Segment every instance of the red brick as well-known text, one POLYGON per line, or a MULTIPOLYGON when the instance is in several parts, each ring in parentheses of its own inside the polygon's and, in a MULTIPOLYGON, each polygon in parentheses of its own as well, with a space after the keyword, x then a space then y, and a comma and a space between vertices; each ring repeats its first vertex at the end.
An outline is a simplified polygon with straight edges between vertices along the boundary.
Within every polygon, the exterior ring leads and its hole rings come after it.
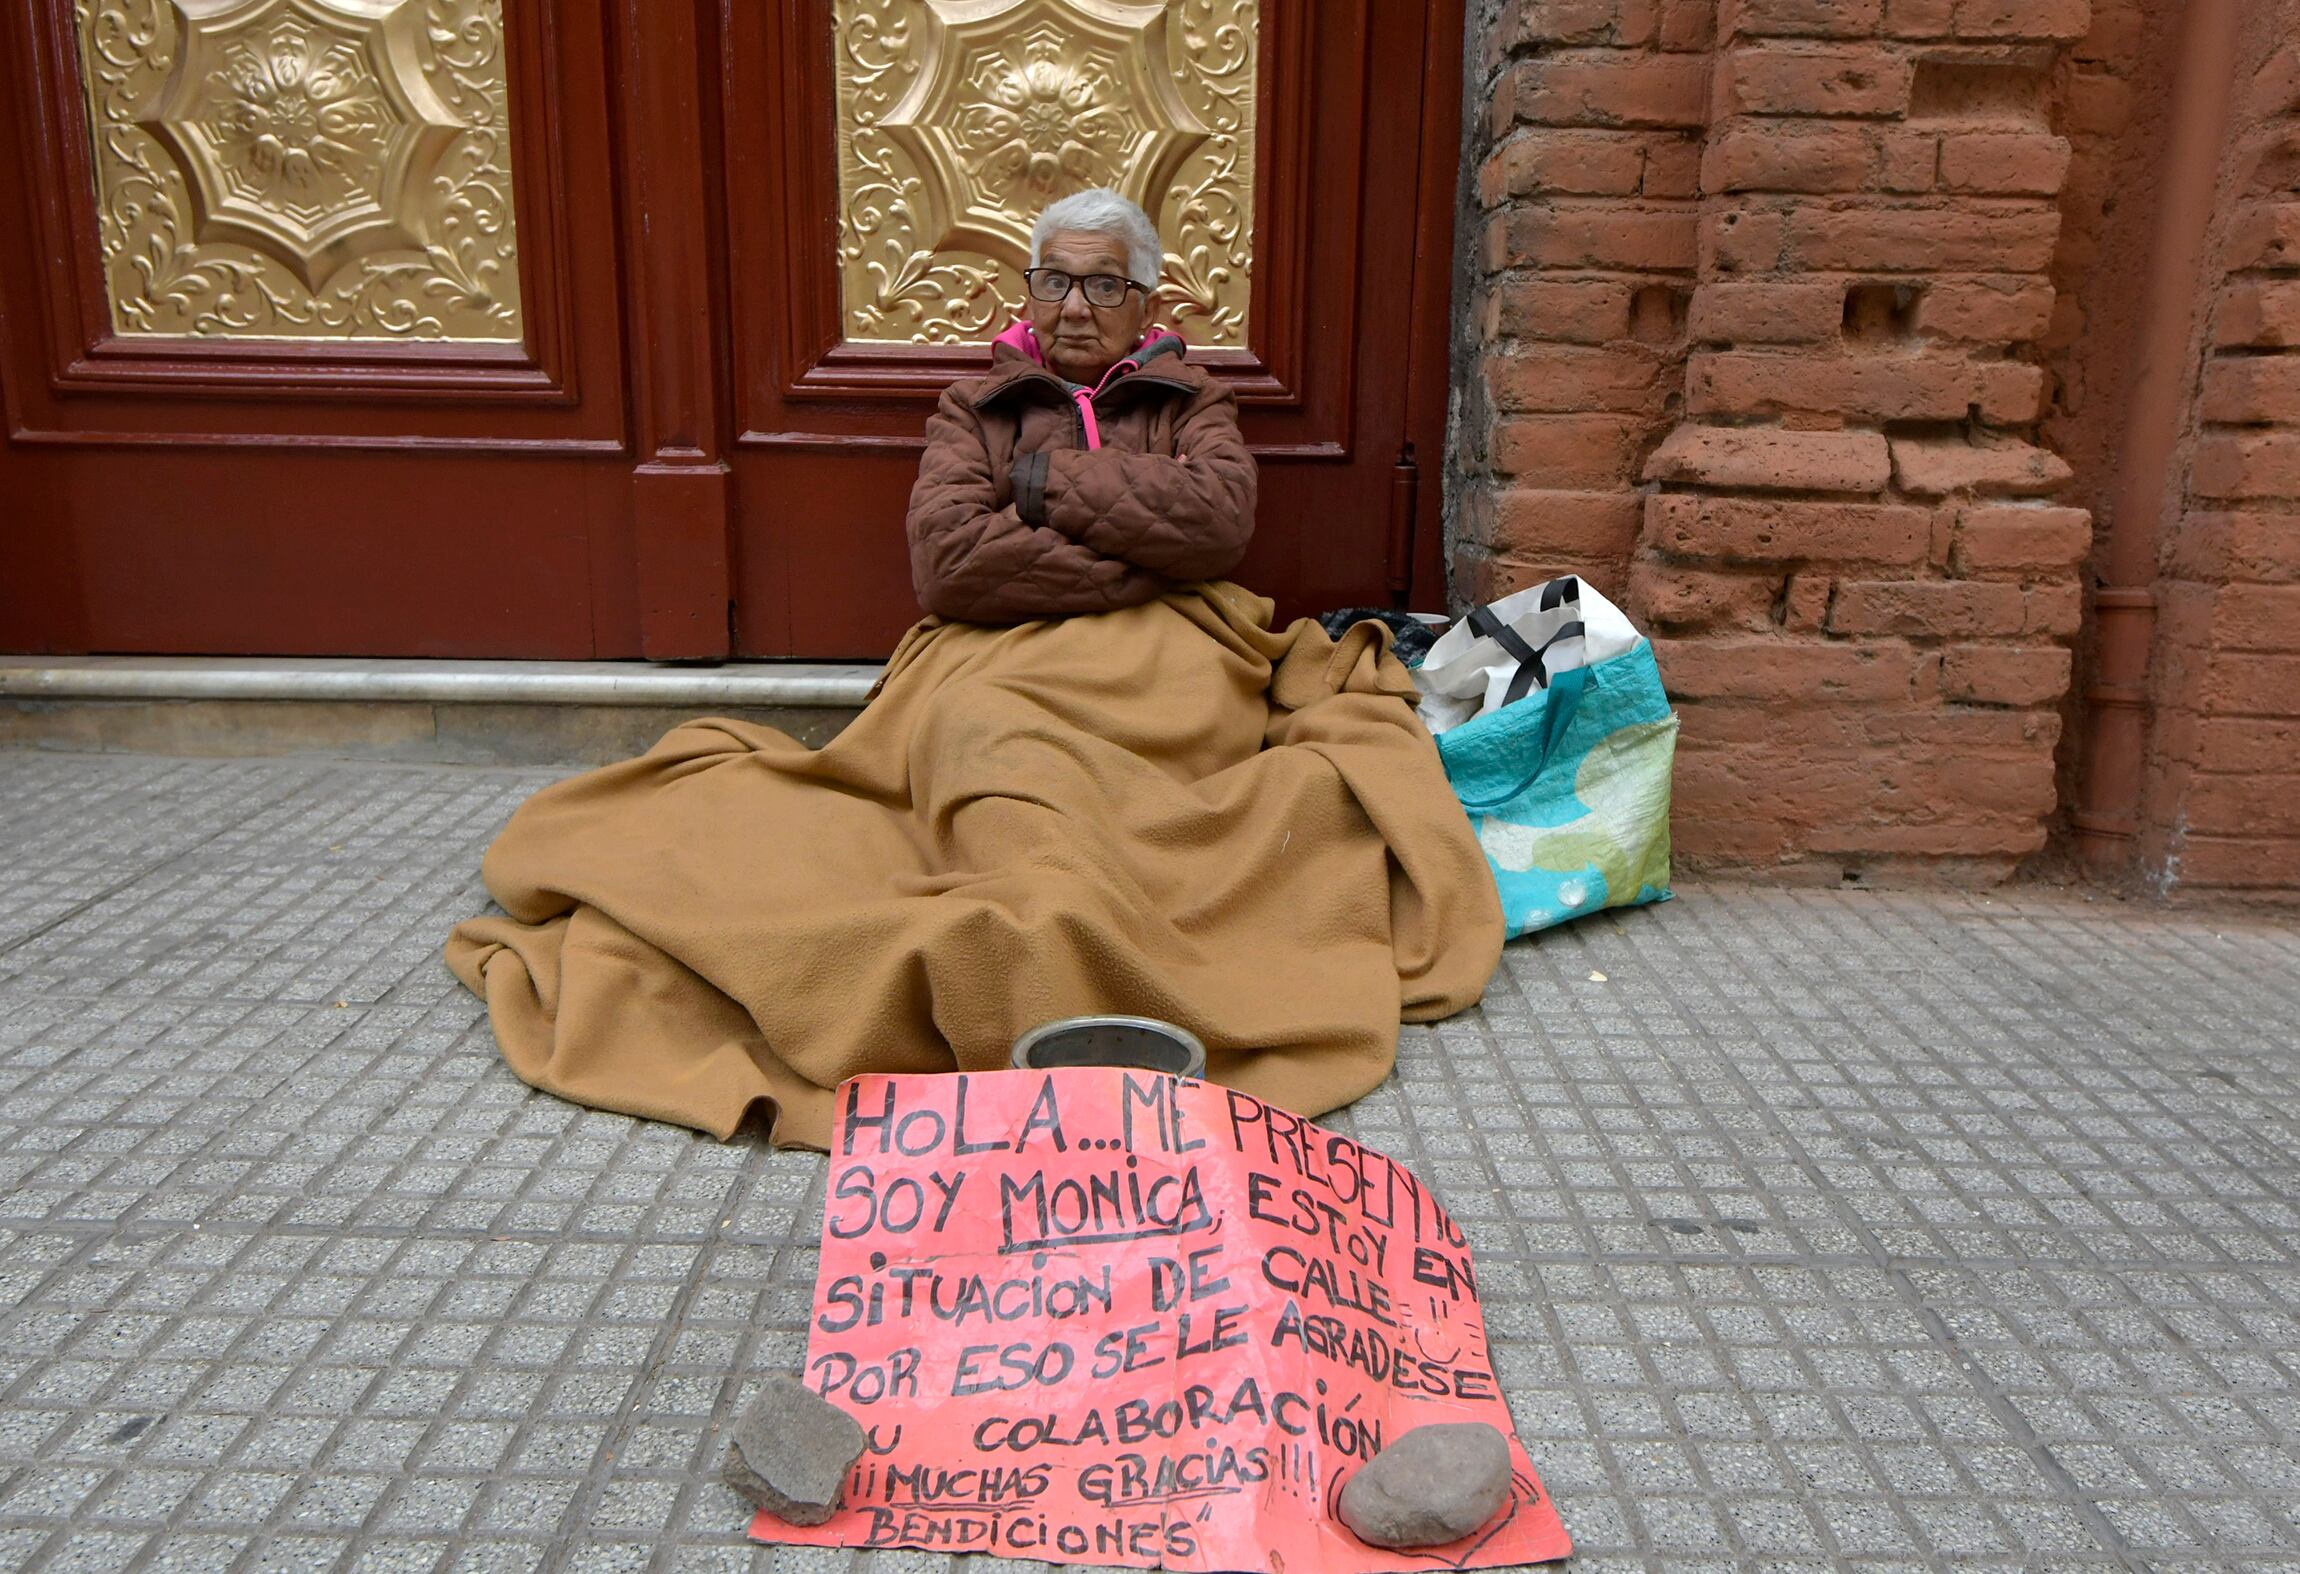
POLYGON ((1947 36, 1952 26, 1954 0, 1886 0, 1885 35, 1894 38, 1929 38, 1947 36))
POLYGON ((2056 207, 2007 199, 1971 199, 1948 207, 1937 203, 1886 205, 1855 200, 1840 204, 1806 204, 1786 214, 1788 254, 1800 266, 1820 270, 1915 272, 1948 271, 2043 271, 2050 265, 2059 221, 2056 207))
POLYGON ((2177 578, 2215 582, 2241 580, 2287 583, 2300 582, 2300 520, 2290 514, 2242 512, 2189 512, 2172 532, 2167 555, 2167 571, 2177 578))
POLYGON ((2215 342, 2220 345, 2276 348, 2300 345, 2300 281, 2275 281, 2242 279, 2231 281, 2222 292, 2214 314, 2215 342))
POLYGON ((1517 118, 1543 125, 1641 127, 1698 127, 1707 123, 1708 61, 1698 58, 1609 51, 1557 55, 1520 63, 1507 85, 1513 92, 1517 118))
POLYGON ((1874 433, 1831 431, 1796 431, 1779 428, 1717 428, 1682 426, 1668 436, 1644 469, 1644 479, 1759 490, 1871 493, 1883 490, 1889 466, 1884 437, 1874 433))
POLYGON ((1658 415, 1664 390, 1656 385, 1663 362, 1655 352, 1638 344, 1599 349, 1570 346, 1533 346, 1512 352, 1490 351, 1482 361, 1496 407, 1505 411, 1570 414, 1590 412, 1632 412, 1649 409, 1658 415))
POLYGON ((1787 219, 1782 213, 1743 209, 1705 212, 1700 222, 1699 243, 1700 259, 1704 273, 1765 272, 1780 265, 1787 235, 1787 219))
POLYGON ((2300 434, 2222 434, 2207 435, 2197 446, 2191 472, 2191 490, 2197 495, 2209 498, 2300 497, 2300 434))
POLYGON ((1621 490, 1583 491, 1512 488, 1497 493, 1491 503, 1493 544, 1512 556, 1535 560, 1552 557, 1594 558, 1627 557, 1637 541, 1642 501, 1637 494, 1621 490))
POLYGON ((2300 112, 2300 48, 2288 43, 2267 60, 2255 74, 2251 86, 2252 112, 2264 119, 2300 112))
POLYGON ((1695 415, 1767 416, 1790 410, 1831 412, 1856 420, 1956 420, 1976 406, 1984 419, 2005 425, 2034 420, 2042 393, 2042 369, 2022 362, 1974 361, 1951 355, 1845 355, 1826 358, 1773 353, 1703 352, 1690 359, 1686 406, 1695 415))
POLYGON ((1816 193, 1858 191, 1868 183, 1878 159, 1878 149, 1868 134, 1858 127, 1824 124, 1810 126, 1739 122, 1712 138, 1702 160, 1701 183, 1708 192, 1773 191, 1816 193))
POLYGON ((1905 757, 1887 756, 1875 767, 1880 790, 1876 801, 1879 812, 1921 824, 1964 819, 1972 812, 2036 817, 2050 812, 2057 804, 2051 748, 2026 747, 2008 751, 1959 750, 1951 754, 1933 750, 1915 750, 1905 757))
POLYGON ((1866 710, 1848 713, 1862 741, 1871 745, 1921 744, 1929 749, 1947 751, 1979 750, 2016 751, 2028 757, 2050 754, 2061 734, 2061 718, 2057 711, 1952 703, 1948 704, 1866 710))
POLYGON ((1692 295, 1689 330, 1697 341, 1729 343, 1816 343, 1836 339, 1842 326, 1843 287, 1832 282, 1788 280, 1756 282, 1702 282, 1692 295))
POLYGON ((1958 512, 1950 562, 1958 574, 1969 576, 2043 569, 2068 570, 2083 559, 2092 545, 2091 515, 2083 509, 2016 505, 1966 507, 1958 512))
POLYGON ((1661 48, 1680 55, 1689 51, 1701 51, 1714 45, 1718 36, 1718 0, 1661 0, 1661 48))
POLYGON ((2300 425, 2300 355, 2254 356, 2216 356, 2207 366, 2203 377, 2201 412, 2206 421, 2238 423, 2283 423, 2300 425))
POLYGON ((1752 823, 1767 817, 1794 830, 1833 820, 1866 824, 1875 791, 1866 760, 1858 754, 1777 744, 1719 750, 1702 747, 1697 736, 1698 716, 1688 715, 1681 735, 1673 786, 1673 822, 1700 827, 1712 822, 1752 823))
POLYGON ((1652 138, 1647 149, 1644 174, 1640 189, 1644 196, 1659 199, 1692 199, 1700 194, 1701 143, 1697 138, 1664 136, 1652 138))
POLYGON ((2068 482, 2072 473, 2067 463, 2049 451, 2018 441, 1974 443, 1954 438, 1894 438, 1891 445, 1894 480, 1905 491, 1921 496, 1943 496, 1962 491, 1996 495, 2047 495, 2068 482))
POLYGON ((1648 423, 1618 416, 1576 415, 1525 416, 1495 423, 1493 463, 1496 472, 1549 488, 1582 489, 1628 483, 1632 479, 1637 451, 1648 423))
POLYGON ((1715 15, 1717 0, 1663 0, 1662 15, 1658 38, 1661 49, 1673 52, 1706 51, 1715 41, 1715 15))
POLYGON ((1626 557, 1583 557, 1559 555, 1530 559, 1456 552, 1453 560, 1451 583, 1467 602, 1485 603, 1566 574, 1579 575, 1592 584, 1619 585, 1627 578, 1626 557))
POLYGON ((1599 344, 1627 337, 1633 283, 1620 280, 1588 281, 1537 279, 1514 278, 1497 289, 1496 329, 1502 337, 1599 344))
POLYGON ((2085 607, 2084 592, 2080 582, 2072 577, 2064 580, 2032 584, 2028 588, 2029 632, 2074 637, 2082 627, 2085 607))
POLYGON ((2300 189, 2300 127, 2288 127, 2277 131, 2253 135, 2239 144, 2242 151, 2238 167, 2239 188, 2247 195, 2279 195, 2300 189))
POLYGON ((2181 839, 2175 876, 2183 888, 2214 888, 2281 891, 2300 888, 2300 839, 2252 836, 2223 838, 2190 834, 2181 839))
POLYGON ((1963 637, 2018 634, 2029 630, 2028 596, 2018 584, 1945 581, 1839 581, 1826 624, 1831 633, 1853 635, 1897 634, 1930 637, 1963 637))
POLYGON ((2045 829, 2034 816, 1998 815, 1885 825, 1858 822, 1817 825, 1807 844, 1816 852, 1834 854, 1840 857, 1868 855, 1922 858, 1929 861, 1947 858, 1987 860, 2023 858, 2040 850, 2046 841, 2045 829))
POLYGON ((1961 38, 2081 39, 2090 26, 2090 0, 1956 0, 1952 24, 1955 35, 1961 38))
POLYGON ((1753 636, 1727 639, 1655 640, 1655 648, 1666 686, 1673 695, 1691 699, 1740 699, 1786 704, 1834 705, 1849 702, 1905 701, 1910 693, 1918 658, 1911 647, 1899 640, 1853 642, 1753 636))
POLYGON ((1503 235, 1501 266, 1586 267, 1632 271, 1691 271, 1695 261, 1695 215, 1688 209, 1633 208, 1621 203, 1561 202, 1509 213, 1503 235))
POLYGON ((1888 193, 1922 194, 1933 191, 1938 185, 1939 134, 1927 131, 1914 131, 1898 126, 1872 130, 1879 150, 1878 162, 1870 183, 1873 188, 1888 193))
POLYGON ((2131 116, 2133 95, 2130 85, 2118 77, 2103 72, 2079 71, 2069 76, 2063 101, 2062 124, 2071 135, 2112 137, 2121 133, 2131 116))
POLYGON ((1870 37, 1876 32, 1883 16, 1883 0, 1739 0, 1732 23, 1732 32, 1746 36, 1870 37))
POLYGON ((1782 627, 1787 631, 1799 633, 1818 633, 1824 623, 1830 597, 1833 593, 1834 581, 1827 574, 1805 572, 1792 575, 1787 582, 1783 599, 1782 627))
POLYGON ((1643 626, 1676 629, 1734 627, 1763 630, 1771 627, 1773 606, 1783 586, 1779 576, 1689 569, 1642 561, 1633 564, 1627 592, 1627 611, 1643 626))
POLYGON ((2095 0, 2087 32, 2070 50, 2071 58, 2090 63, 2106 64, 2121 69, 2129 69, 2142 51, 2148 19, 2142 0, 2095 0))
POLYGON ((2229 773, 2289 773, 2300 758, 2300 720, 2253 718, 2203 719, 2196 729, 2193 763, 2201 770, 2229 773))
POLYGON ((1780 115, 1895 116, 1906 112, 1912 70, 1906 58, 1879 47, 1800 45, 1736 49, 1721 59, 1722 101, 1729 113, 1780 115))
POLYGON ((1645 539, 1658 550, 1677 556, 1770 562, 1824 561, 1828 562, 1913 565, 1923 559, 1929 526, 1928 511, 1903 505, 1735 498, 1663 493, 1645 499, 1645 539))
POLYGON ((2007 131, 1943 135, 1940 144, 1940 181, 1943 189, 1978 193, 2051 195, 2059 191, 2070 167, 2070 145, 2065 138, 2048 134, 2007 131))
POLYGON ((1784 864, 1791 854, 1791 829, 1777 817, 1737 817, 1713 811, 1694 817, 1679 810, 1673 818, 1672 856, 1677 867, 1688 872, 1762 868, 1767 878, 1778 883, 1801 866, 1784 864))
POLYGON ((1646 153, 1643 138, 1632 132, 1531 129, 1514 135, 1495 155, 1503 164, 1503 189, 1511 196, 1551 194, 1580 195, 1631 195, 1641 188, 1646 153))
MULTIPOLYGON (((2233 585, 2219 591, 2211 635, 2215 649, 2234 651, 2300 652, 2300 585, 2233 585)), ((2294 709, 2300 712, 2300 694, 2294 695, 2294 709)), ((2291 763, 2300 771, 2300 756, 2291 763)))
POLYGON ((2231 227, 2228 245, 2228 265, 2231 269, 2300 267, 2300 202, 2256 203, 2242 208, 2231 227))
POLYGON ((2055 293, 2051 285, 2033 277, 1989 275, 1930 281, 1920 298, 1914 323, 1919 332, 1935 337, 1991 344, 2027 342, 2041 337, 2049 324, 2055 293))
POLYGON ((1950 701, 1994 705, 2029 706, 2057 703, 2068 691, 2072 667, 2070 650, 2056 645, 2026 645, 1967 644, 1950 646, 1945 650, 1942 677, 1943 696, 1950 701))
POLYGON ((2214 652, 2205 659, 2197 696, 2197 708, 2208 714, 2221 716, 2240 715, 2284 717, 2300 714, 2300 656, 2214 652))
POLYGON ((1658 6, 1655 0, 1512 0, 1495 29, 1505 48, 1513 49, 1539 45, 1610 45, 1634 47, 1651 42, 1657 24, 1658 6))
POLYGON ((2300 791, 2296 791, 2290 771, 2266 775, 2225 776, 2201 775, 2194 779, 2183 806, 2182 823, 2193 833, 2285 836, 2300 835, 2300 791))

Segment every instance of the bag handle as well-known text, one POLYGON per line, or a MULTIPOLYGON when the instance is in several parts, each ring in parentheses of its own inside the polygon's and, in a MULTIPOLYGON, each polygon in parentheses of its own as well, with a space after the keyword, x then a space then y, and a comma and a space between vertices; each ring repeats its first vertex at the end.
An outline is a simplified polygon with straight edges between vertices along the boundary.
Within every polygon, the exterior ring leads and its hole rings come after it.
POLYGON ((1585 625, 1579 618, 1562 623, 1537 651, 1516 630, 1501 622, 1489 607, 1480 606, 1470 613, 1467 620, 1474 634, 1494 640, 1517 664, 1506 690, 1503 704, 1515 703, 1523 698, 1537 685, 1546 689, 1549 685, 1546 657, 1548 650, 1562 639, 1585 637, 1585 625))
POLYGON ((1548 759, 1571 725, 1586 687, 1587 667, 1577 667, 1558 674, 1548 686, 1545 714, 1533 761, 1521 780, 1505 792, 1492 798, 1475 801, 1463 797, 1464 808, 1473 813, 1491 813, 1519 797, 1531 787, 1545 766, 1548 759))

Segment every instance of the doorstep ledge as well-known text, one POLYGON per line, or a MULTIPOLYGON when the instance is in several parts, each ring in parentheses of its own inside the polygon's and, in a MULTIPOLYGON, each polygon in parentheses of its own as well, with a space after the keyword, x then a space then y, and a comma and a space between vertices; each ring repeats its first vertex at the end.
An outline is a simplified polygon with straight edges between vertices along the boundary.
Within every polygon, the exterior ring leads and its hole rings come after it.
POLYGON ((748 662, 709 667, 658 666, 640 662, 568 662, 306 658, 252 658, 0 656, 0 699, 219 700, 752 708, 773 707, 853 709, 862 705, 883 669, 875 664, 748 662))

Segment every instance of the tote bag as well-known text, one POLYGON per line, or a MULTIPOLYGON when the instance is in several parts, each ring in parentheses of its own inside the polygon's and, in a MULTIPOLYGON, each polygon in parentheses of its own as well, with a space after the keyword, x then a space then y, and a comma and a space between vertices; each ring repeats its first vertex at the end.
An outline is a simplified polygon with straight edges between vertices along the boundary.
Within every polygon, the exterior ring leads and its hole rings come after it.
POLYGON ((1513 938, 1609 907, 1636 905, 1668 898, 1670 793, 1677 723, 1661 684, 1650 645, 1606 599, 1570 575, 1479 609, 1437 643, 1416 674, 1448 778, 1471 818, 1499 890, 1508 934, 1513 938))

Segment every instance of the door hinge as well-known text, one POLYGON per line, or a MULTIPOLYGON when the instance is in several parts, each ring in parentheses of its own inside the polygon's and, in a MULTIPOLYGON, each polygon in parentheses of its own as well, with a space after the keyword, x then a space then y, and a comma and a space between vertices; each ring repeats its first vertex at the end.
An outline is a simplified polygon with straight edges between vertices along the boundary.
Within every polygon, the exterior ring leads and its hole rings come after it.
POLYGON ((1399 459, 1394 467, 1391 487, 1387 562, 1388 586, 1394 600, 1402 601, 1411 589, 1415 524, 1418 505, 1418 470, 1412 442, 1407 442, 1402 447, 1399 459))

